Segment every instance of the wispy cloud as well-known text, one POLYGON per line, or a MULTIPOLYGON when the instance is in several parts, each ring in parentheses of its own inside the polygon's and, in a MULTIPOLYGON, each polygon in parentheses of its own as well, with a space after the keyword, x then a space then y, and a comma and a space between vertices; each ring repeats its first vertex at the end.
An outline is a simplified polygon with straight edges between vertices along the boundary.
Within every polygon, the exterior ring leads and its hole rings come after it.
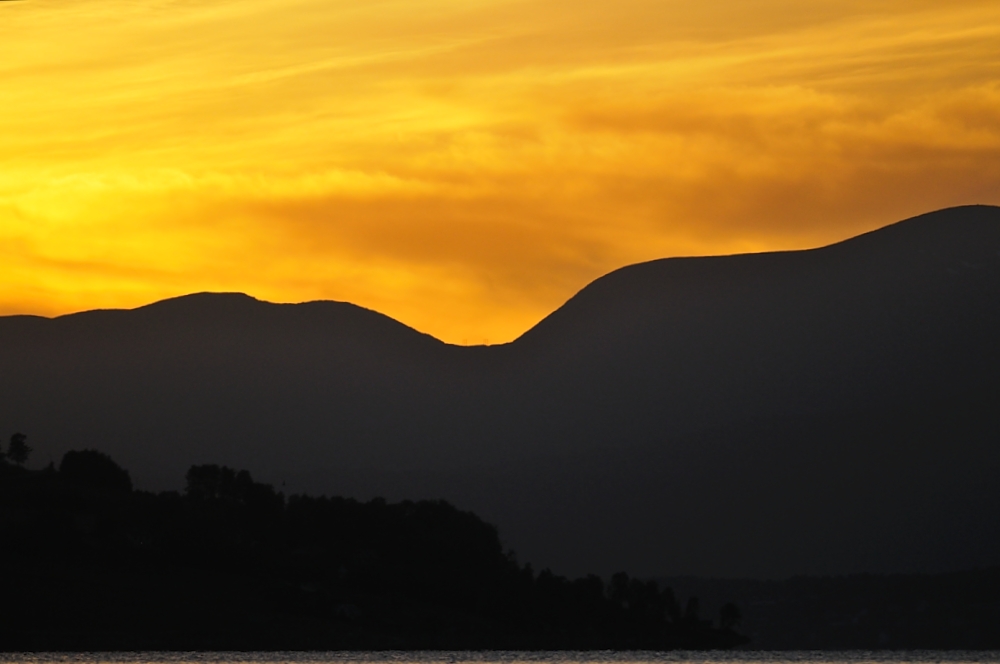
POLYGON ((35 0, 5 10, 0 22, 0 252, 0 310, 53 313, 97 306, 129 306, 193 290, 240 290, 282 302, 331 297, 372 307, 452 342, 512 339, 594 277, 626 263, 666 256, 816 246, 933 208, 972 202, 1000 203, 1000 7, 994 2, 787 0, 721 1, 599 0, 381 0, 144 0, 35 0))

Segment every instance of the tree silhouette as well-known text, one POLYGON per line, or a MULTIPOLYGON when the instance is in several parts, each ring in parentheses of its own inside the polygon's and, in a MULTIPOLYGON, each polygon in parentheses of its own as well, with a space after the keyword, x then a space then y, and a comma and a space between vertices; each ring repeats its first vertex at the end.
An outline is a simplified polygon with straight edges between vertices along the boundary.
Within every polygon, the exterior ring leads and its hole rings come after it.
POLYGON ((26 436, 22 433, 16 433, 11 436, 6 457, 18 466, 25 464, 32 450, 26 443, 26 436))
POLYGON ((671 588, 666 588, 662 594, 666 612, 669 619, 675 623, 680 623, 683 616, 680 603, 671 588))
MULTIPOLYGON (((284 496, 268 484, 255 482, 249 472, 212 464, 191 466, 186 475, 185 496, 171 490, 158 494, 134 490, 128 472, 101 451, 67 451, 60 464, 41 471, 1 466, 0 506, 22 511, 24 518, 0 520, 0 541, 12 567, 25 567, 29 573, 4 577, 4 603, 0 603, 0 652, 43 646, 49 649, 91 647, 96 643, 78 639, 80 616, 104 631, 98 642, 109 649, 148 644, 186 650, 225 645, 232 649, 381 649, 391 647, 450 649, 456 647, 575 649, 732 647, 746 638, 696 619, 696 605, 688 604, 691 620, 684 620, 673 592, 620 571, 607 586, 597 575, 570 581, 547 570, 537 574, 504 549, 495 526, 444 501, 363 502, 341 497, 284 496), (13 608, 26 605, 37 615, 50 606, 71 607, 36 629, 13 608)), ((21 433, 11 441, 12 458, 21 464, 30 452, 21 433)))
POLYGON ((81 451, 70 451, 65 454, 59 466, 59 475, 69 485, 77 489, 111 495, 128 495, 132 490, 132 483, 128 472, 123 469, 106 454, 93 450, 83 450, 81 451))
POLYGON ((684 620, 693 623, 697 623, 699 619, 699 614, 700 606, 699 599, 693 596, 689 598, 685 608, 684 620))
POLYGON ((205 465, 191 466, 185 476, 185 494, 190 498, 198 502, 217 501, 237 502, 237 472, 230 468, 213 464, 205 465))
POLYGON ((738 607, 734 603, 730 602, 721 607, 720 614, 720 628, 725 629, 733 629, 740 622, 742 615, 738 607))
POLYGON ((629 585, 630 579, 628 574, 624 572, 618 572, 612 576, 609 589, 609 595, 611 600, 621 606, 627 607, 629 598, 629 585))

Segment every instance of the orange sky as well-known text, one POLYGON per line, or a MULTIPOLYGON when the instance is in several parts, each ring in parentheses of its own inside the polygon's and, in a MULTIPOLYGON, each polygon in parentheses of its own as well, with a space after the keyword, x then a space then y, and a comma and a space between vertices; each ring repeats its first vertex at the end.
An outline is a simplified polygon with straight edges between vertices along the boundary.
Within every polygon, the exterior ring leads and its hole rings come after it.
POLYGON ((989 1, 867 0, 244 0, 25 0, 0 3, 0 313, 61 313, 99 307, 130 307, 193 291, 241 291, 271 301, 344 300, 372 308, 452 343, 512 340, 595 277, 622 265, 667 256, 820 246, 931 209, 966 203, 1000 203, 1000 2, 989 1))

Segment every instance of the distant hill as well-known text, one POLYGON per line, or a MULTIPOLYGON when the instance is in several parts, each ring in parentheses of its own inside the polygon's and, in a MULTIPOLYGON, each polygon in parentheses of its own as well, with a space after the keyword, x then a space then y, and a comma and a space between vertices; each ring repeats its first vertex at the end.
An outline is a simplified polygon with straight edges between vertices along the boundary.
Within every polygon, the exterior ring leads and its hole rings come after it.
POLYGON ((452 347, 371 311, 345 303, 269 304, 239 294, 197 294, 129 311, 94 311, 51 319, 24 316, 0 317, 0 429, 25 431, 40 457, 58 459, 67 449, 100 448, 129 468, 140 488, 170 488, 189 463, 220 463, 248 469, 265 481, 294 490, 395 499, 444 498, 493 522, 524 558, 571 575, 627 569, 641 575, 783 576, 798 573, 941 571, 1000 564, 1000 343, 1000 207, 970 206, 931 213, 822 249, 721 257, 668 259, 626 267, 596 280, 514 343, 488 347, 452 347))

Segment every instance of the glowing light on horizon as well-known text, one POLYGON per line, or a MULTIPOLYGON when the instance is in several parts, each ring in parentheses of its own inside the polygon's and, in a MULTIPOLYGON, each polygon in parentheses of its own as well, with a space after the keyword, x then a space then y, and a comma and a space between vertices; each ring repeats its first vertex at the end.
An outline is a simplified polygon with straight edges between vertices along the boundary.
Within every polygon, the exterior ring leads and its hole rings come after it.
POLYGON ((340 0, 29 0, 0 7, 0 313, 60 313, 98 307, 131 306, 198 290, 241 291, 271 301, 345 300, 377 310, 450 342, 513 339, 595 277, 625 264, 667 256, 795 248, 832 242, 914 214, 954 204, 1000 202, 1000 7, 994 1, 738 1, 623 0, 612 5, 594 0, 374 0, 362 4, 340 0))

